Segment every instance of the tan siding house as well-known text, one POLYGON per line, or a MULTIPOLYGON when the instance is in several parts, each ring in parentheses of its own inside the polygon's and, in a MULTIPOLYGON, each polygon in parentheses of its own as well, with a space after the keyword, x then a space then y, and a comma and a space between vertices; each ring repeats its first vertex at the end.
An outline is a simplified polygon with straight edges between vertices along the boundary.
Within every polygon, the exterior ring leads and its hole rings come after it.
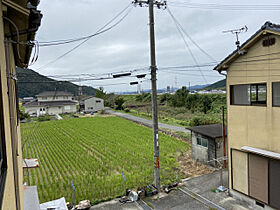
POLYGON ((229 185, 231 194, 245 199, 253 205, 258 205, 267 208, 271 207, 280 209, 280 184, 279 180, 280 168, 280 64, 280 25, 278 25, 267 22, 248 40, 238 49, 230 55, 215 68, 218 72, 226 72, 227 104, 228 147, 229 159, 229 185))
MULTIPOLYGON (((28 66, 29 61, 32 48, 32 46, 23 44, 19 45, 16 42, 26 43, 33 40, 40 23, 41 16, 40 12, 36 9, 38 2, 34 1, 28 5, 34 7, 30 9, 27 8, 28 0, 4 0, 0 2, 0 209, 5 210, 15 210, 32 209, 25 206, 24 195, 23 176, 21 143, 20 130, 20 126, 18 118, 18 106, 16 80, 16 73, 15 66, 24 67, 28 66), (17 30, 20 32, 18 36, 17 30)), ((39 203, 32 203, 32 208, 37 210, 39 203)), ((33 202, 37 199, 32 198, 33 202)))

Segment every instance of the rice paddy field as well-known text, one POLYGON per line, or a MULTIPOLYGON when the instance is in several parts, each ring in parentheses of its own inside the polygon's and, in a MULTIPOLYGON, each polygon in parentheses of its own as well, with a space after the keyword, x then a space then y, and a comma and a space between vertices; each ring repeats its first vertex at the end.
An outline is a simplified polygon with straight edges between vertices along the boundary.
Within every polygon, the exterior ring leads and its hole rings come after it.
MULTIPOLYGON (((125 187, 131 189, 153 183, 153 149, 152 130, 124 119, 112 116, 106 117, 98 117, 71 119, 58 121, 38 122, 22 124, 21 128, 23 151, 24 158, 38 158, 39 162, 39 167, 34 169, 24 170, 24 181, 33 185, 37 185, 40 203, 64 197, 70 202, 73 198, 73 192, 71 184, 72 179, 76 189, 76 201, 88 199, 93 203, 123 195, 125 187), (122 171, 127 181, 125 186, 121 173, 122 171)), ((161 174, 161 184, 168 184, 182 177, 179 171, 178 157, 191 147, 185 142, 163 134, 159 134, 161 174)))

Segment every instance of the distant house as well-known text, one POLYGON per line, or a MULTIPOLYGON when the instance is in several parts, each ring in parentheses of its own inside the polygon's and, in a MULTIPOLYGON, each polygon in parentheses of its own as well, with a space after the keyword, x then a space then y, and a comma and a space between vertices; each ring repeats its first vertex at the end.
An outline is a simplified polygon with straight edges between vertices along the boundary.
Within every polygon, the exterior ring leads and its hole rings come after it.
POLYGON ((192 158, 199 161, 215 166, 217 165, 215 161, 211 161, 212 160, 220 158, 224 156, 223 138, 222 125, 220 124, 213 124, 211 125, 206 125, 191 127, 187 128, 192 131, 191 132, 192 154, 192 158))
POLYGON ((30 102, 34 100, 34 98, 32 97, 25 97, 20 100, 20 101, 22 104, 23 105, 30 102))
POLYGON ((77 111, 77 110, 76 106, 78 102, 74 100, 73 99, 73 94, 67 92, 59 91, 46 91, 48 92, 39 93, 41 94, 37 95, 35 100, 25 104, 24 103, 25 111, 27 114, 32 115, 38 116, 47 114, 52 115, 60 114, 65 113, 73 113, 77 111))
POLYGON ((85 98, 80 101, 80 107, 81 111, 88 112, 94 112, 102 110, 104 110, 104 101, 103 99, 91 96, 85 98))

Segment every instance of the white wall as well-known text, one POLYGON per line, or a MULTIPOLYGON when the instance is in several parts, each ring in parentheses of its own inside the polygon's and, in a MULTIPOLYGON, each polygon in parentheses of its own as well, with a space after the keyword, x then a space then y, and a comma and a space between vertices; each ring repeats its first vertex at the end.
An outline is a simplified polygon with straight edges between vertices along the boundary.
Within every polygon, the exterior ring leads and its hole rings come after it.
POLYGON ((91 98, 90 98, 84 101, 85 107, 85 112, 94 112, 102 110, 104 110, 104 100, 99 98, 93 97, 91 98), (98 102, 99 101, 101 102, 98 102))

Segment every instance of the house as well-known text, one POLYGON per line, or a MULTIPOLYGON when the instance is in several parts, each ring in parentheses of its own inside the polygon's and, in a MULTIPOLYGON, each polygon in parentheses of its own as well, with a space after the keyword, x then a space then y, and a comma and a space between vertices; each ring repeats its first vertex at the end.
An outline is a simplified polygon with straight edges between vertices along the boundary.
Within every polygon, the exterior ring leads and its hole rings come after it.
POLYGON ((227 102, 228 149, 229 157, 229 186, 231 195, 241 198, 256 205, 269 209, 270 207, 280 209, 280 184, 279 180, 280 174, 280 73, 279 63, 280 57, 280 25, 273 24, 267 21, 260 29, 243 44, 213 69, 226 76, 227 102))
POLYGON ((30 115, 35 115, 37 116, 49 114, 47 115, 53 115, 67 113, 74 113, 78 110, 77 109, 76 107, 78 102, 73 100, 73 94, 71 93, 66 92, 62 91, 48 91, 35 95, 37 99, 23 105, 25 108, 25 112, 29 114, 30 115))
POLYGON ((85 98, 80 101, 80 107, 81 111, 88 112, 96 112, 102 110, 104 110, 104 101, 103 99, 91 96, 85 98))
MULTIPOLYGON (((203 162, 209 164, 213 166, 219 166, 215 160, 215 159, 218 160, 224 157, 223 131, 222 124, 213 124, 209 125, 204 125, 192 127, 187 128, 192 131, 191 132, 192 154, 192 158, 201 162, 203 162)), ((225 137, 226 135, 226 127, 225 129, 225 137)), ((223 162, 221 159, 221 163, 223 162)))
POLYGON ((22 149, 20 131, 20 127, 18 111, 17 84, 16 66, 23 68, 28 66, 33 45, 30 45, 34 39, 36 31, 40 25, 42 14, 36 9, 39 1, 21 0, 4 0, 0 2, 0 91, 0 176, 0 209, 5 210, 39 210, 39 201, 36 186, 24 186, 23 182, 22 149))

